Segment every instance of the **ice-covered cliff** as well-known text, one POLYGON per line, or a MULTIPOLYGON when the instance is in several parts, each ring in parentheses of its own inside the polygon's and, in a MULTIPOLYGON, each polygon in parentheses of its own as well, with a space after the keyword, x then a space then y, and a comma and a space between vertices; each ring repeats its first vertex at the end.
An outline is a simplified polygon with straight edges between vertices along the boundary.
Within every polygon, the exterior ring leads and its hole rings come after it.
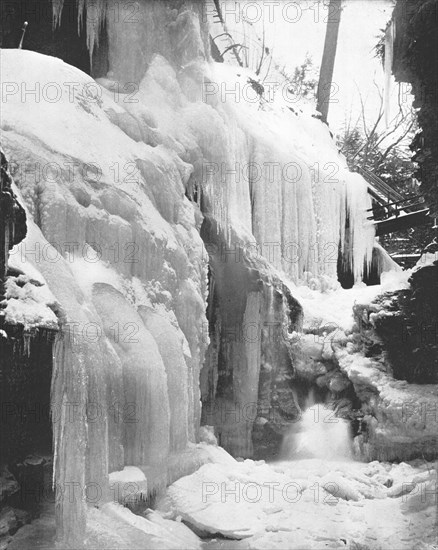
POLYGON ((294 297, 294 284, 307 284, 318 289, 336 286, 339 255, 359 280, 373 249, 373 231, 365 221, 369 201, 364 180, 348 172, 326 129, 318 120, 293 113, 286 105, 261 101, 253 92, 247 72, 211 65, 205 39, 206 27, 198 7, 183 3, 177 10, 163 3, 138 2, 141 18, 124 26, 123 19, 107 18, 108 48, 108 73, 97 80, 58 59, 25 50, 2 51, 2 139, 19 195, 28 212, 27 237, 10 255, 18 278, 9 281, 8 323, 35 324, 23 302, 33 305, 41 314, 40 324, 57 330, 51 387, 55 457, 54 480, 58 488, 57 515, 60 536, 74 543, 81 538, 85 521, 86 487, 98 483, 101 503, 109 499, 109 473, 134 465, 146 472, 149 495, 198 464, 194 448, 201 419, 201 398, 204 403, 203 422, 216 425, 225 447, 237 455, 252 456, 256 439, 269 433, 275 447, 285 424, 297 412, 289 383, 292 367, 287 341, 302 321, 301 307, 294 297), (78 492, 73 500, 64 488, 72 483, 78 492), (165 25, 156 30, 155 18, 165 25))

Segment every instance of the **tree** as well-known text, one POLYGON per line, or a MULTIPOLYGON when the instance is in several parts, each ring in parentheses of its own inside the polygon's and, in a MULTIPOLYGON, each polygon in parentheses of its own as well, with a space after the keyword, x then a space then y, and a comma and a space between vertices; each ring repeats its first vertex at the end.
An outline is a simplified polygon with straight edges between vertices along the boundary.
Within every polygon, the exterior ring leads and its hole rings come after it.
POLYGON ((338 39, 342 8, 342 0, 330 0, 326 35, 317 93, 317 110, 321 113, 323 122, 327 123, 331 91, 338 39))
POLYGON ((341 138, 341 152, 347 157, 347 161, 351 169, 363 168, 378 175, 384 171, 387 160, 395 154, 403 159, 410 160, 408 145, 418 128, 416 114, 414 110, 410 104, 399 101, 399 110, 387 126, 384 122, 384 114, 385 110, 383 90, 374 82, 380 100, 376 118, 371 122, 366 113, 366 104, 361 93, 359 92, 361 111, 354 124, 352 124, 351 115, 341 138))
MULTIPOLYGON (((398 111, 387 128, 384 122, 384 104, 383 93, 379 88, 380 106, 375 118, 371 123, 366 115, 365 102, 361 96, 361 111, 355 123, 349 120, 339 140, 340 150, 345 156, 350 169, 355 172, 363 169, 374 174, 399 193, 406 197, 420 194, 419 185, 415 177, 417 166, 413 161, 409 145, 418 128, 416 113, 411 106, 400 102, 398 111)), ((381 238, 381 243, 390 254, 406 254, 419 253, 432 239, 435 231, 430 227, 418 227, 388 235, 381 238)))
POLYGON ((292 94, 307 100, 311 99, 315 99, 315 95, 317 84, 317 70, 315 69, 311 55, 307 53, 302 64, 295 68, 293 74, 288 74, 286 67, 279 68, 277 65, 276 68, 279 73, 284 79, 292 94))
POLYGON ((231 29, 226 25, 221 9, 221 3, 214 0, 215 11, 212 22, 212 34, 210 38, 213 58, 218 62, 228 62, 251 70, 256 78, 249 78, 248 82, 260 96, 262 106, 265 101, 263 83, 274 78, 276 82, 286 86, 290 94, 295 97, 306 100, 315 100, 315 93, 318 82, 318 70, 314 67, 312 57, 307 53, 303 63, 294 69, 292 73, 288 72, 285 66, 281 66, 276 61, 273 54, 273 49, 267 41, 264 22, 259 25, 255 24, 246 17, 242 10, 238 18, 240 22, 238 28, 231 29))

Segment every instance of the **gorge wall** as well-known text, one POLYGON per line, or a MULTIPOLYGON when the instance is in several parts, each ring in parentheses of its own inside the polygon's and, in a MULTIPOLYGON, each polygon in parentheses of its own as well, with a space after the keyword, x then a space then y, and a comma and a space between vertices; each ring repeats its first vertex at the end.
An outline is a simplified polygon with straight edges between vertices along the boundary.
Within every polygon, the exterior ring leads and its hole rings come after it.
POLYGON ((418 165, 417 177, 421 184, 421 192, 425 197, 434 217, 438 216, 437 184, 438 167, 436 160, 438 156, 438 143, 437 124, 438 120, 437 97, 437 87, 438 61, 435 54, 438 43, 438 32, 436 23, 438 19, 438 2, 434 0, 421 0, 417 2, 413 0, 400 1, 396 3, 393 15, 393 22, 396 30, 394 44, 394 57, 392 71, 397 81, 407 88, 407 84, 411 84, 411 92, 414 96, 414 107, 417 111, 418 121, 420 129, 416 134, 411 146, 415 161, 418 165))

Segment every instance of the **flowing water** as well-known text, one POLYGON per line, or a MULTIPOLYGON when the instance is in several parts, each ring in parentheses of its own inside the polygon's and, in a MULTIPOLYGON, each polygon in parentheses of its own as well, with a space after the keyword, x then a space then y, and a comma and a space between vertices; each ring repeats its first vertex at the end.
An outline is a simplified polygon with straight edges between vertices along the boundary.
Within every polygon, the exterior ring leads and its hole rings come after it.
POLYGON ((332 459, 348 459, 352 457, 352 436, 349 422, 336 416, 330 403, 316 403, 312 392, 307 399, 305 408, 298 422, 291 427, 289 432, 284 438, 281 451, 281 458, 285 460, 309 458, 332 459))

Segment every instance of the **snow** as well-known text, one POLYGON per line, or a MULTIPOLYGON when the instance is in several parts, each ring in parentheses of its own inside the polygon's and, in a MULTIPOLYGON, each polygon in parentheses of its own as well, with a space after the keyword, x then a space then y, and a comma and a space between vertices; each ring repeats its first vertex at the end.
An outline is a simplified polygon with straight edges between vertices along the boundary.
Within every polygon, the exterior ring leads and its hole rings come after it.
POLYGON ((375 462, 369 464, 351 461, 335 461, 308 459, 267 464, 250 460, 217 462, 203 466, 193 474, 179 480, 170 486, 167 491, 175 517, 180 515, 187 524, 202 533, 239 540, 245 539, 246 548, 279 548, 290 549, 340 547, 352 547, 356 544, 393 549, 409 549, 422 542, 433 542, 434 508, 433 491, 425 502, 420 499, 425 485, 432 487, 436 477, 432 464, 418 463, 394 465, 375 462), (398 486, 404 483, 412 497, 401 494, 396 496, 387 485, 398 486))
POLYGON ((26 332, 34 328, 45 328, 58 330, 58 319, 52 308, 56 308, 57 302, 46 285, 37 287, 27 275, 21 275, 15 279, 10 277, 5 284, 5 296, 7 301, 5 311, 5 322, 9 324, 21 324, 26 332))
POLYGON ((135 483, 147 481, 143 472, 138 468, 134 466, 125 466, 122 471, 113 472, 109 474, 109 478, 110 482, 117 483, 135 483))
POLYGON ((438 252, 434 252, 436 253, 426 253, 421 256, 416 265, 414 269, 416 270, 433 264, 438 261, 438 252))
POLYGON ((139 501, 143 500, 147 500, 148 494, 148 486, 146 477, 143 471, 134 466, 125 466, 122 471, 111 472, 109 475, 109 487, 114 500, 115 500, 121 504, 134 504, 139 501))
MULTIPOLYGON (((59 176, 60 168, 79 181, 88 179, 122 185, 122 190, 135 198, 135 202, 142 205, 142 221, 154 235, 172 241, 172 232, 140 188, 141 179, 134 169, 136 159, 151 154, 151 148, 143 143, 137 143, 130 139, 118 128, 110 122, 105 111, 115 105, 114 101, 103 95, 101 89, 88 75, 56 58, 25 50, 4 50, 2 54, 2 81, 7 82, 21 82, 23 87, 15 89, 5 100, 6 105, 2 115, 2 125, 7 138, 9 133, 15 129, 25 137, 40 140, 39 146, 57 153, 57 158, 53 159, 53 175, 44 170, 46 163, 41 163, 41 175, 53 192, 59 193, 54 184, 63 181, 59 176), (46 97, 50 98, 49 89, 53 84, 56 101, 47 101, 46 97), (65 134, 70 136, 69 140, 61 139, 65 134), (34 94, 29 93, 31 89, 38 91, 34 94), (27 101, 22 101, 23 94, 27 101)), ((29 177, 28 184, 33 182, 29 177)), ((43 211, 43 216, 49 213, 43 211)))
MULTIPOLYGON (((18 275, 9 277, 5 284, 5 295, 6 301, 4 311, 6 324, 21 324, 26 332, 38 327, 58 330, 58 319, 55 313, 59 306, 45 279, 35 266, 21 261, 25 256, 26 245, 29 249, 32 241, 33 226, 30 221, 27 236, 23 242, 13 248, 10 253, 8 264, 10 268, 15 269, 18 275)), ((14 191, 18 194, 16 187, 14 191)))
POLYGON ((314 290, 304 285, 298 286, 290 284, 293 295, 298 299, 304 310, 304 331, 309 331, 326 328, 326 332, 334 332, 341 340, 342 332, 352 331, 354 325, 353 308, 354 304, 367 304, 383 293, 403 289, 409 288, 408 280, 412 274, 412 270, 400 271, 402 270, 382 272, 380 285, 368 286, 362 283, 357 284, 351 289, 344 289, 339 286, 334 289, 329 289, 322 293, 318 290, 314 290))
POLYGON ((150 510, 146 517, 142 517, 133 513, 129 510, 116 503, 109 503, 102 506, 99 512, 90 515, 94 521, 90 522, 89 537, 99 535, 106 522, 110 519, 110 529, 106 536, 113 538, 111 547, 114 543, 115 533, 111 533, 114 527, 118 527, 117 531, 125 535, 120 541, 123 545, 136 540, 136 536, 139 532, 147 537, 143 539, 143 548, 147 547, 168 550, 178 550, 182 548, 189 550, 195 550, 201 547, 201 542, 197 536, 187 527, 183 523, 164 519, 150 510))

